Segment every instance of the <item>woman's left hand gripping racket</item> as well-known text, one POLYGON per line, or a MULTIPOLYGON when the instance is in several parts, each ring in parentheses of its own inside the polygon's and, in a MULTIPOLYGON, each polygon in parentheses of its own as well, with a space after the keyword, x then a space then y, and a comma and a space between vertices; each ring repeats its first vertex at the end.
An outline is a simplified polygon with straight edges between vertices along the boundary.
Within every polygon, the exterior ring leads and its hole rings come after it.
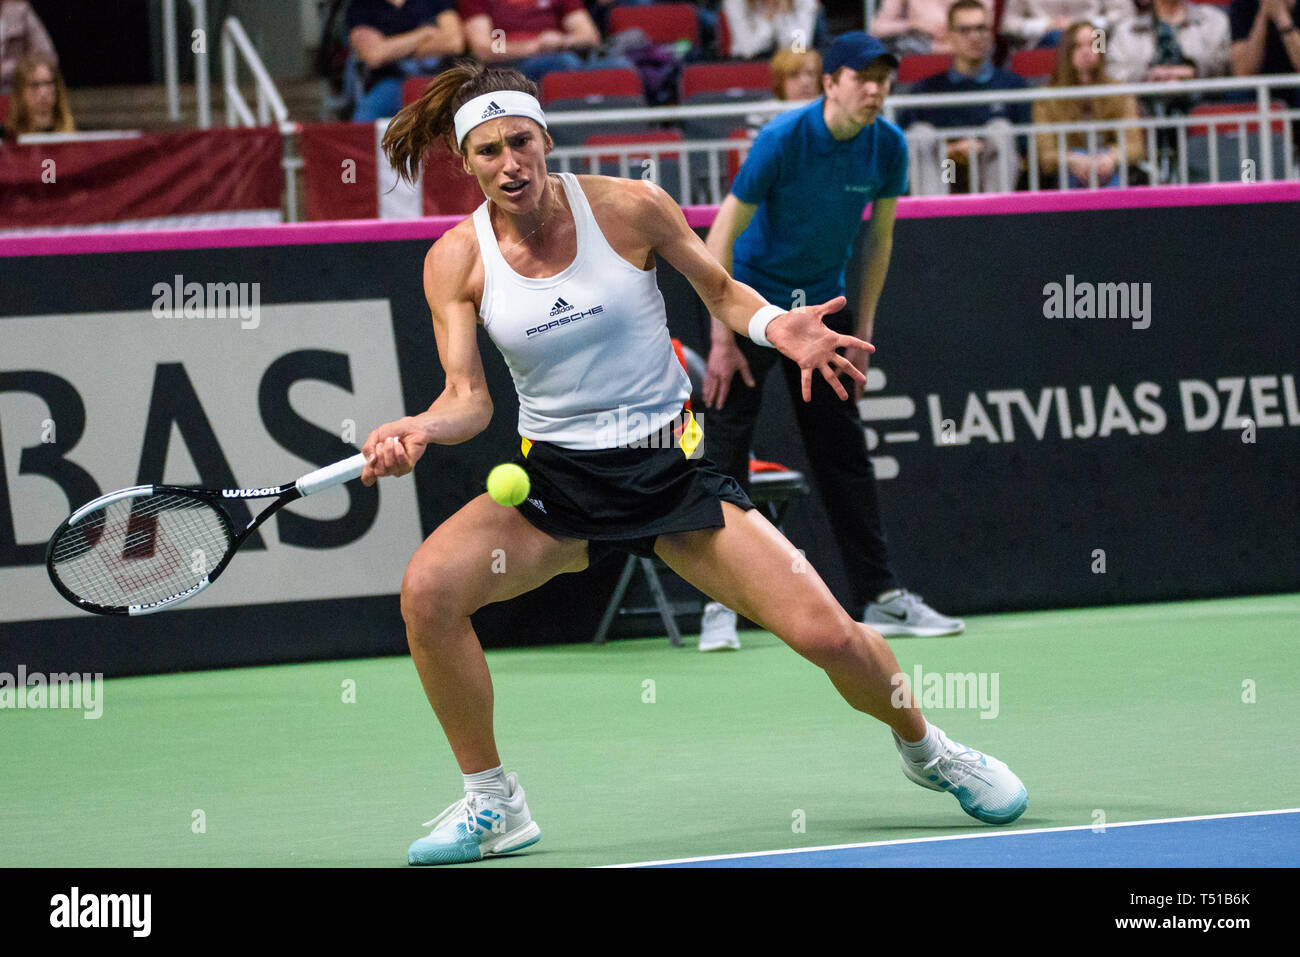
POLYGON ((273 514, 290 502, 360 477, 368 460, 360 453, 277 487, 246 489, 215 489, 158 485, 137 486, 110 493, 81 506, 58 527, 48 544, 46 562, 50 579, 63 597, 81 609, 104 615, 138 615, 152 613, 192 598, 216 581, 242 543, 273 514), (236 531, 228 513, 218 504, 224 499, 246 499, 275 498, 241 531, 236 531))

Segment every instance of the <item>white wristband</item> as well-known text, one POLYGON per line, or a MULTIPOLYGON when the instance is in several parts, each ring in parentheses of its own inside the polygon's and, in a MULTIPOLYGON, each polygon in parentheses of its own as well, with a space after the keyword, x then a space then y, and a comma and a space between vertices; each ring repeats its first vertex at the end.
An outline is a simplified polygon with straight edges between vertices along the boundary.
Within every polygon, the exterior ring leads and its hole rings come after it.
POLYGON ((786 310, 774 305, 769 304, 758 309, 751 318, 748 328, 749 338, 760 346, 773 347, 765 333, 766 327, 777 317, 785 314, 786 310))

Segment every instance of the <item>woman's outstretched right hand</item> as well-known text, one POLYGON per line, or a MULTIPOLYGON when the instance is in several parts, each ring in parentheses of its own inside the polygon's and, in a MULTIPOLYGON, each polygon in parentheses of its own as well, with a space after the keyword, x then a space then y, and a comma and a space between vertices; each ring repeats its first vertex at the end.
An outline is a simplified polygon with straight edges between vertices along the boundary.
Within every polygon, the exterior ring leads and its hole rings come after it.
POLYGON ((367 464, 361 476, 363 484, 367 486, 373 485, 377 478, 385 476, 402 476, 412 471, 428 444, 428 439, 419 421, 413 417, 405 417, 377 428, 368 437, 361 450, 367 456, 367 464))

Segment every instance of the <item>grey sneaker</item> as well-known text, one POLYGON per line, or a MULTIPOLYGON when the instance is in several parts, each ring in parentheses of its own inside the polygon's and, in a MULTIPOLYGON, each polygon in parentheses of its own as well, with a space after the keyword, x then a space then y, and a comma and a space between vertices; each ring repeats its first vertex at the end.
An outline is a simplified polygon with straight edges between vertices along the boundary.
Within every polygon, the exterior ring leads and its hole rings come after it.
POLYGON ((862 621, 884 636, 908 636, 931 637, 961 634, 964 630, 964 621, 942 615, 924 603, 921 597, 904 589, 897 589, 883 594, 866 608, 862 621))
POLYGON ((710 602, 705 605, 702 618, 699 648, 701 652, 724 650, 739 650, 740 644, 737 633, 737 614, 719 602, 710 602))

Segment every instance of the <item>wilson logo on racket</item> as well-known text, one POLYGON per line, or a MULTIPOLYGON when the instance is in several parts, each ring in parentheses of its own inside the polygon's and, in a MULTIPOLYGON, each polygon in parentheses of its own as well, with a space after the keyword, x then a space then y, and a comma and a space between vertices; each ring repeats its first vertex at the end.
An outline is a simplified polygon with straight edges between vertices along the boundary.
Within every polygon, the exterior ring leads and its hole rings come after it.
POLYGON ((264 497, 276 494, 281 490, 277 487, 266 487, 268 488, 246 489, 230 489, 222 490, 221 495, 226 498, 241 498, 264 497))

